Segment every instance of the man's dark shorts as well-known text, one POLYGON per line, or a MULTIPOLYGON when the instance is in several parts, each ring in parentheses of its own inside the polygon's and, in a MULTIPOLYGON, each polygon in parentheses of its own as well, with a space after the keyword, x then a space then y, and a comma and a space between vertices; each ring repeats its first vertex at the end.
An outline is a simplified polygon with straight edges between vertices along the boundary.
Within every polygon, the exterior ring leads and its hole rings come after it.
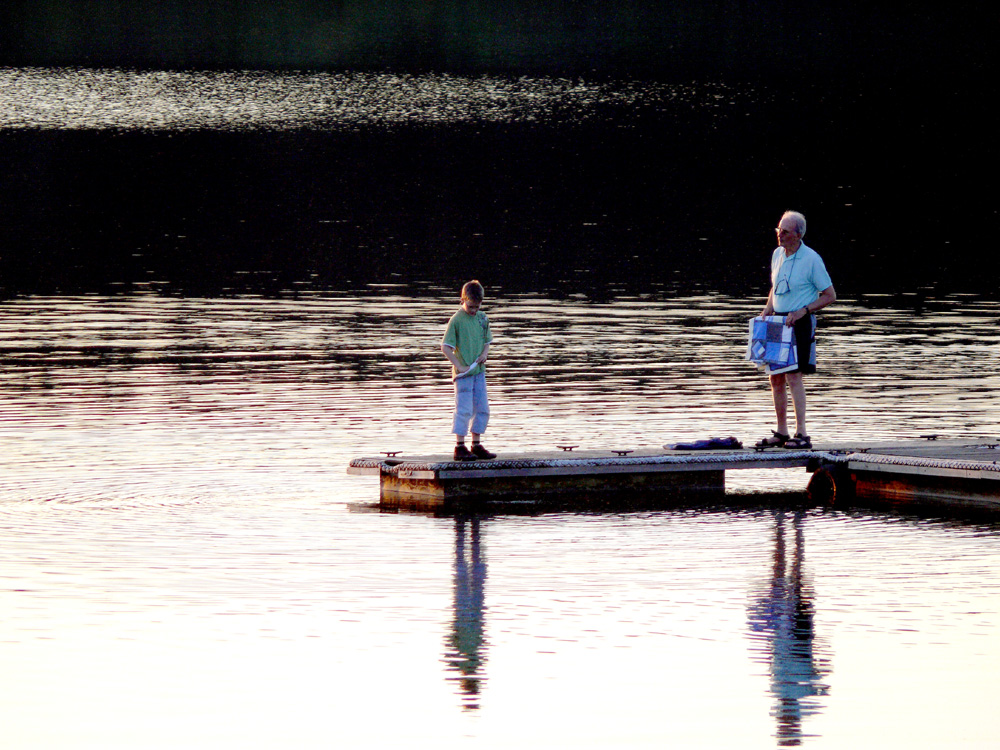
MULTIPOLYGON (((805 375, 816 373, 815 324, 815 314, 809 314, 796 321, 793 325, 796 340, 797 356, 799 364, 798 368, 786 372, 800 372, 805 375)), ((783 316, 790 313, 774 312, 778 316, 783 316)))

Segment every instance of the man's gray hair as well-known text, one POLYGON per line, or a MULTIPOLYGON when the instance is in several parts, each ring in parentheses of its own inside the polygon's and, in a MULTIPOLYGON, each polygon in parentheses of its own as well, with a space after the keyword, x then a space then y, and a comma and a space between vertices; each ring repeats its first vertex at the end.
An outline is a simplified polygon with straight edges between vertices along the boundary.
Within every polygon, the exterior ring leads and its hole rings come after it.
POLYGON ((804 236, 806 232, 806 218, 802 213, 789 210, 784 213, 781 218, 783 220, 787 218, 795 222, 797 232, 800 236, 804 236))

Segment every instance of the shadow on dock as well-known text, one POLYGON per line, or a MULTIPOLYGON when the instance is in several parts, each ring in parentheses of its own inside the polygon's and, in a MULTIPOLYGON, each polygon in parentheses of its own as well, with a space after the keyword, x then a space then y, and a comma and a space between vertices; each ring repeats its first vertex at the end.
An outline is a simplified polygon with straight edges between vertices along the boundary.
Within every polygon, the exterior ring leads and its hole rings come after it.
POLYGON ((354 511, 392 514, 405 513, 441 518, 470 519, 485 519, 501 516, 533 516, 551 514, 591 515, 643 513, 663 511, 682 511, 696 513, 730 512, 737 509, 746 512, 767 512, 775 506, 789 508, 833 507, 829 503, 814 501, 807 492, 760 492, 738 493, 703 490, 694 492, 672 491, 569 493, 465 498, 461 503, 429 507, 421 503, 380 502, 351 504, 350 509, 354 511))

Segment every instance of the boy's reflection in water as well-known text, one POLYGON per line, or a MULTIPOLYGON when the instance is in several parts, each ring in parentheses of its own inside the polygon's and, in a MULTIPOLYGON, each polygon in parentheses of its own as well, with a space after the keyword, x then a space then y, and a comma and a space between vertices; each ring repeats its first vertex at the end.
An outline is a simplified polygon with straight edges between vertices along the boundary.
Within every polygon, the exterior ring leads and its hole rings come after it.
POLYGON ((480 684, 483 679, 482 670, 485 660, 483 653, 484 609, 484 589, 486 574, 486 563, 482 553, 479 520, 455 518, 456 546, 454 593, 454 623, 447 640, 444 659, 449 668, 461 674, 458 679, 463 697, 463 706, 467 709, 477 709, 480 684))
POLYGON ((819 682, 822 675, 814 651, 814 616, 811 588, 803 581, 804 536, 803 525, 804 513, 798 510, 790 514, 794 543, 790 558, 786 545, 786 529, 789 520, 786 511, 774 510, 776 524, 772 576, 764 594, 750 605, 748 616, 751 634, 770 667, 771 690, 776 702, 772 713, 777 721, 778 746, 799 746, 804 736, 802 730, 802 717, 819 712, 820 707, 813 697, 827 694, 827 686, 819 682))

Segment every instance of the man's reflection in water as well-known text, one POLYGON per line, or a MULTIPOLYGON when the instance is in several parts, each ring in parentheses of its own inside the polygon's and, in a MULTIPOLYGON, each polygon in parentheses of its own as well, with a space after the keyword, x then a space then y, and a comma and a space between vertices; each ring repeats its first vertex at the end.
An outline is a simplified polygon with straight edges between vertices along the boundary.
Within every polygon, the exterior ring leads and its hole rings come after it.
POLYGON ((463 707, 467 709, 477 709, 480 684, 483 679, 482 670, 485 660, 483 653, 484 607, 484 589, 486 574, 486 564, 482 553, 479 520, 455 518, 456 546, 454 590, 454 623, 447 640, 444 659, 448 667, 461 675, 458 679, 463 697, 463 707))
POLYGON ((778 746, 799 746, 803 740, 802 717, 819 712, 820 707, 813 697, 827 694, 827 686, 818 681, 822 675, 814 651, 814 630, 812 592, 803 578, 804 540, 803 523, 805 514, 799 510, 791 514, 791 530, 794 535, 794 546, 790 558, 786 546, 788 515, 785 511, 774 510, 776 526, 772 575, 764 594, 749 606, 750 631, 770 668, 772 693, 775 699, 773 714, 777 721, 778 746))

